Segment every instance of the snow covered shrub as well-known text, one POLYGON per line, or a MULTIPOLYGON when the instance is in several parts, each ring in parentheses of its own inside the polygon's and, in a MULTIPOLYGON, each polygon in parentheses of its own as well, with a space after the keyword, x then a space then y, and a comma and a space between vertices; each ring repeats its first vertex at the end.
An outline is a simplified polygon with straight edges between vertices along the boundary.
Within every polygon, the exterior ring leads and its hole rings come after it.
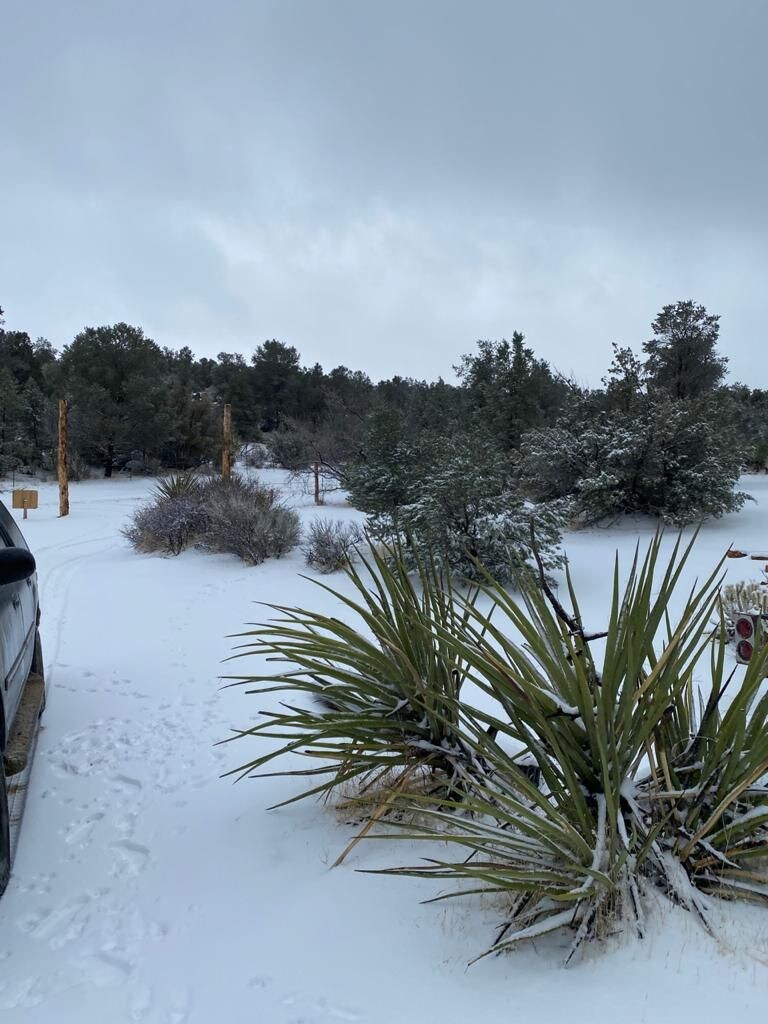
POLYGON ((356 547, 364 540, 362 532, 356 523, 346 523, 340 520, 316 519, 310 524, 303 546, 303 551, 307 565, 324 573, 330 573, 343 569, 353 555, 356 547))
POLYGON ((569 959, 583 940, 613 931, 619 921, 630 921, 642 935, 646 887, 654 887, 713 927, 705 894, 765 901, 768 851, 768 696, 760 690, 768 664, 768 647, 757 653, 726 702, 722 699, 734 673, 726 670, 724 634, 709 625, 719 594, 719 565, 703 585, 693 589, 677 622, 668 620, 668 609, 692 546, 681 553, 679 541, 661 575, 656 572, 662 538, 655 538, 641 564, 636 558, 623 592, 617 564, 607 632, 587 635, 571 584, 572 614, 528 579, 518 604, 497 584, 485 588, 496 601, 491 614, 474 602, 460 628, 446 643, 446 654, 467 665, 467 674, 494 703, 464 709, 472 723, 474 756, 493 770, 472 778, 471 793, 438 807, 420 806, 421 824, 414 836, 459 846, 460 855, 389 872, 464 881, 470 892, 509 892, 513 903, 490 953, 565 926, 575 931, 569 959), (709 693, 694 693, 693 670, 703 656, 710 664, 709 693), (589 643, 599 638, 603 655, 598 665, 589 643), (525 764, 511 751, 524 750, 525 764))
POLYGON ((249 469, 261 469, 267 467, 271 461, 271 455, 270 450, 266 444, 261 442, 251 442, 242 446, 239 457, 240 460, 245 467, 249 469))
POLYGON ((516 472, 524 492, 532 501, 543 502, 565 498, 574 494, 587 465, 582 449, 573 433, 564 427, 549 427, 530 431, 523 436, 521 449, 516 456, 516 472))
POLYGON ((730 431, 723 430, 718 423, 716 404, 709 401, 675 401, 659 394, 639 397, 630 416, 620 412, 596 413, 593 409, 551 428, 533 431, 524 436, 516 466, 522 490, 535 501, 570 495, 579 518, 587 524, 627 514, 645 514, 678 525, 739 510, 747 496, 736 489, 744 458, 730 431))
POLYGON ((477 434, 433 442, 426 466, 417 484, 412 486, 410 502, 391 513, 373 517, 368 521, 372 536, 384 538, 396 537, 403 547, 423 560, 432 557, 447 570, 467 580, 481 579, 485 570, 502 582, 514 581, 529 568, 531 556, 531 526, 535 529, 537 542, 547 570, 562 564, 557 550, 563 518, 563 508, 559 505, 539 506, 523 500, 512 486, 510 461, 489 441, 477 434))
POLYGON ((357 782, 360 793, 372 789, 386 793, 372 820, 384 814, 399 794, 417 789, 425 799, 466 792, 471 776, 487 769, 475 756, 464 732, 459 697, 465 675, 464 663, 449 650, 445 637, 460 632, 472 600, 466 596, 458 608, 455 592, 433 564, 419 564, 417 582, 413 581, 401 552, 372 549, 361 557, 360 572, 350 562, 344 567, 356 598, 317 583, 345 606, 345 620, 299 608, 273 608, 278 617, 242 635, 237 657, 265 656, 267 675, 242 675, 229 677, 248 685, 250 693, 281 691, 289 695, 276 711, 263 713, 261 722, 237 732, 233 738, 258 738, 256 757, 229 774, 258 777, 269 763, 289 752, 309 757, 311 767, 277 772, 311 780, 311 788, 285 802, 315 794, 326 794, 343 784, 357 782), (263 738, 281 741, 264 754, 263 738), (298 693, 311 696, 310 702, 297 699, 298 693))
POLYGON ((235 554, 248 564, 256 565, 271 557, 278 558, 295 547, 300 537, 300 522, 297 514, 279 501, 279 492, 256 481, 234 476, 229 480, 214 479, 202 487, 202 499, 205 510, 205 525, 199 540, 201 546, 213 551, 235 554))
POLYGON ((751 472, 764 472, 768 471, 768 443, 763 442, 755 445, 751 448, 748 457, 748 467, 751 472))
POLYGON ((434 447, 425 438, 419 443, 407 435, 402 414, 395 408, 385 406, 372 413, 363 441, 363 459, 346 465, 342 481, 348 492, 348 499, 354 507, 371 516, 396 516, 401 508, 412 501, 419 481, 427 472, 432 460, 434 447))
POLYGON ((310 436, 307 430, 295 424, 289 424, 265 435, 270 461, 273 466, 294 471, 302 469, 310 465, 313 460, 313 455, 310 436))
POLYGON ((137 550, 149 553, 158 551, 168 554, 177 555, 196 539, 205 524, 205 515, 201 500, 201 486, 194 472, 181 471, 171 474, 158 482, 154 489, 152 501, 140 507, 133 515, 123 534, 137 550))
POLYGON ((284 507, 279 500, 279 492, 254 480, 245 480, 235 475, 229 480, 198 473, 174 473, 159 483, 155 490, 153 501, 137 510, 123 533, 137 550, 146 552, 159 551, 176 555, 192 544, 214 551, 236 554, 249 564, 258 564, 270 557, 279 557, 295 546, 300 536, 299 520, 295 512, 284 507))
POLYGON ((156 552, 177 555, 196 539, 205 522, 205 514, 197 495, 173 497, 157 497, 152 503, 142 506, 135 511, 129 523, 122 532, 136 550, 147 553, 156 552))

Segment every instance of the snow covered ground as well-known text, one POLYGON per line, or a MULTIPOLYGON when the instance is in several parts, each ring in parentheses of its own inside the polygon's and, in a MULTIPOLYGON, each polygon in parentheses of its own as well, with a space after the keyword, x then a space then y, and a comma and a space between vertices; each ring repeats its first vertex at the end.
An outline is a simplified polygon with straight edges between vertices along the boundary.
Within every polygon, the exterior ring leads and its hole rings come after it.
MULTIPOLYGON (((250 570, 232 558, 188 552, 175 559, 134 554, 118 532, 131 510, 151 489, 151 482, 116 479, 72 485, 70 518, 58 520, 56 487, 41 485, 40 507, 23 526, 39 564, 49 694, 14 875, 0 906, 0 1012, 6 1024, 105 1024, 140 1021, 149 1024, 313 1024, 529 1020, 581 1022, 743 1019, 768 1011, 768 912, 741 907, 722 908, 726 945, 717 945, 684 913, 660 907, 646 941, 616 939, 567 970, 561 969, 557 939, 465 967, 492 940, 499 907, 474 901, 421 905, 437 891, 433 882, 362 875, 354 869, 409 862, 415 854, 404 847, 362 842, 340 868, 329 867, 353 833, 333 812, 311 801, 268 813, 264 808, 297 790, 291 779, 232 782, 218 777, 253 753, 245 741, 216 747, 232 725, 243 726, 265 704, 237 689, 221 689, 218 677, 233 642, 226 637, 262 615, 253 601, 329 605, 331 600, 304 578, 301 553, 250 570)), ((627 560, 639 536, 651 535, 650 523, 567 535, 566 546, 589 627, 599 628, 616 547, 627 560)), ((750 477, 743 483, 759 502, 703 530, 692 571, 706 573, 730 543, 752 552, 768 546, 768 477, 750 477)), ((303 518, 358 515, 337 503, 318 513, 308 497, 293 496, 303 518)), ((732 579, 754 576, 755 562, 729 562, 732 579)))

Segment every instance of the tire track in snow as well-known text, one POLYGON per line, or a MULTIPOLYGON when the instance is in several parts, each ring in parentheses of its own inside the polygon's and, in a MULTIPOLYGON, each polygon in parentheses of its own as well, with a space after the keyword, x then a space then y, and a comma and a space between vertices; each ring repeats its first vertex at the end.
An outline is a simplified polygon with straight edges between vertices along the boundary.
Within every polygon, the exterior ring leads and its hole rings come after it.
POLYGON ((96 543, 111 540, 115 537, 114 532, 100 537, 91 537, 45 545, 35 545, 34 552, 36 556, 49 551, 62 551, 77 547, 96 543))
MULTIPOLYGON (((46 671, 52 670, 57 665, 68 617, 67 606, 72 585, 80 569, 85 567, 94 559, 101 557, 110 551, 118 549, 119 545, 114 533, 107 536, 68 542, 37 549, 42 552, 53 550, 65 552, 96 544, 102 545, 97 550, 89 553, 78 553, 59 561, 50 568, 45 570, 40 588, 40 606, 46 622, 55 622, 52 656, 46 649, 46 671)), ((50 632, 46 629, 48 642, 50 644, 50 632)))
MULTIPOLYGON (((137 900, 158 867, 157 826, 147 814, 147 803, 166 802, 172 836, 187 828, 179 811, 194 799, 195 791, 217 781, 220 753, 200 746, 200 738, 210 731, 218 694, 206 692, 202 700, 188 691, 186 679, 196 673, 181 642, 175 660, 167 665, 176 686, 138 694, 132 680, 113 678, 114 692, 151 702, 150 717, 132 701, 107 706, 107 714, 48 740, 38 753, 37 780, 51 806, 39 801, 36 814, 47 815, 48 824, 37 832, 48 837, 47 864, 55 862, 57 870, 24 878, 21 870, 12 881, 5 908, 18 904, 9 918, 8 950, 0 949, 0 961, 24 949, 25 967, 0 978, 0 1010, 21 1016, 38 1006, 34 1020, 53 1020, 56 1001, 76 985, 112 991, 107 998, 120 1018, 155 1024, 184 1024, 194 1007, 193 990, 150 978, 151 950, 163 943, 174 928, 137 900), (154 784, 148 788, 130 774, 135 763, 148 770, 154 784), (14 898, 17 886, 24 895, 23 901, 14 898), (47 961, 45 971, 34 964, 47 961)), ((113 533, 75 537, 38 547, 46 665, 54 687, 58 669, 78 645, 89 593, 88 579, 98 579, 119 560, 125 546, 117 523, 113 533)), ((177 628, 184 633, 193 627, 195 601, 186 594, 177 628)), ((195 589, 196 600, 207 601, 222 588, 209 584, 195 589)), ((77 658, 77 688, 86 685, 82 658, 77 658)), ((97 591, 108 600, 110 585, 97 591)))

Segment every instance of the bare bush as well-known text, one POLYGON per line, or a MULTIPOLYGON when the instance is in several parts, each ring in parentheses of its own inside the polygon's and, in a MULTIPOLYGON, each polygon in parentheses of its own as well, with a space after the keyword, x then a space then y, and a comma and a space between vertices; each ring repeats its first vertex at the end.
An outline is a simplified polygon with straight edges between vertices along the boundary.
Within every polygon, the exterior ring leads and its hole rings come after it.
POLYGON ((300 525, 298 515, 280 502, 278 491, 253 480, 245 480, 236 476, 228 480, 213 480, 204 485, 202 493, 206 514, 206 525, 200 540, 200 545, 209 550, 235 554, 249 564, 256 565, 270 557, 279 557, 293 548, 300 539, 300 525))
POLYGON ((363 539, 363 533, 357 524, 334 520, 317 518, 311 524, 303 548, 306 564, 323 573, 331 573, 345 568, 354 554, 355 549, 363 539))
POLYGON ((74 482, 78 482, 90 479, 95 475, 93 467, 76 451, 72 451, 69 455, 68 466, 68 479, 74 482))
POLYGON ((205 514, 198 496, 162 497, 158 496, 153 503, 142 506, 134 513, 129 525, 124 528, 122 532, 136 550, 149 553, 158 551, 168 554, 177 555, 193 541, 203 528, 205 520, 205 514))
POLYGON ((261 508, 269 508, 281 503, 281 495, 279 489, 265 484, 257 478, 247 478, 235 473, 228 480, 218 476, 203 479, 200 483, 201 498, 206 508, 219 501, 235 501, 240 500, 261 508))
POLYGON ((309 467, 315 459, 315 451, 310 433, 304 429, 292 427, 274 431, 267 436, 268 440, 269 459, 274 466, 294 471, 305 469, 309 467))
POLYGON ((266 444, 261 442, 252 442, 242 446, 239 457, 240 460, 245 467, 249 469, 261 469, 271 465, 271 454, 270 450, 266 444))
POLYGON ((162 552, 176 555, 193 543, 207 550, 235 554, 252 566, 270 557, 280 557, 296 545, 300 537, 299 516, 281 503, 279 492, 254 480, 245 480, 237 475, 228 480, 189 474, 177 474, 165 480, 156 488, 153 501, 137 510, 123 533, 137 550, 145 552, 162 552))

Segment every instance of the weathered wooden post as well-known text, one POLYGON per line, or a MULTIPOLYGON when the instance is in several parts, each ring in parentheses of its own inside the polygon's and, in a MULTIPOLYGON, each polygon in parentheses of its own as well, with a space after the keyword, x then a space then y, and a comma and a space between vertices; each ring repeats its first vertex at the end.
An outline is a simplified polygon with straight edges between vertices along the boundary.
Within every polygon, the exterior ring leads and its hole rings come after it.
POLYGON ((222 479, 226 480, 230 479, 231 473, 231 404, 224 404, 223 421, 222 460, 222 479))
POLYGON ((58 433, 58 472, 60 517, 68 516, 69 512, 68 469, 68 438, 67 403, 65 399, 60 399, 59 404, 58 433))

